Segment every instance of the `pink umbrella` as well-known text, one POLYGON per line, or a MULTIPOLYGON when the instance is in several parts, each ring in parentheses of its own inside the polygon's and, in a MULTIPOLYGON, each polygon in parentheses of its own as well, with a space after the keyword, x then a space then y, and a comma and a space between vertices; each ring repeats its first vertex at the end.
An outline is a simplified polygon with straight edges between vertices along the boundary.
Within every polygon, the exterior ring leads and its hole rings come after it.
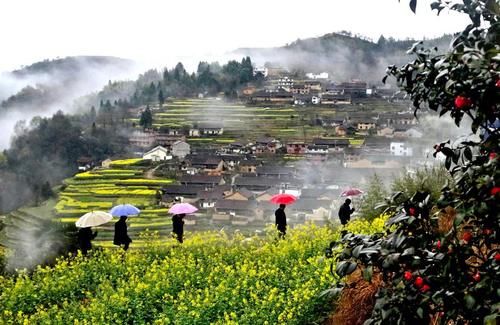
POLYGON ((355 196, 365 193, 359 189, 355 188, 350 188, 346 190, 345 190, 341 193, 341 197, 355 196))
POLYGON ((195 212, 199 210, 194 206, 188 203, 176 203, 178 204, 174 204, 169 210, 169 213, 174 214, 190 214, 195 212))
POLYGON ((270 200, 270 202, 277 204, 290 204, 294 203, 297 199, 296 197, 290 194, 276 194, 278 195, 274 195, 270 200))

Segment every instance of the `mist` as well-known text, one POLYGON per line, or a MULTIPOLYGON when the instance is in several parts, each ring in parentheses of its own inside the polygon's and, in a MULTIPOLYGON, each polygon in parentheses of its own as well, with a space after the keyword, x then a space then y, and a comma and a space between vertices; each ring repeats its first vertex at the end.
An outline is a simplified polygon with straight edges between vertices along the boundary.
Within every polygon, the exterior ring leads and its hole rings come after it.
POLYGON ((0 150, 8 148, 17 122, 21 120, 30 121, 34 116, 48 117, 60 110, 66 113, 74 113, 82 108, 75 104, 75 99, 101 89, 111 80, 134 79, 142 67, 132 61, 123 59, 100 57, 73 57, 59 60, 39 62, 19 70, 0 74, 0 126, 2 133, 0 140, 0 150))

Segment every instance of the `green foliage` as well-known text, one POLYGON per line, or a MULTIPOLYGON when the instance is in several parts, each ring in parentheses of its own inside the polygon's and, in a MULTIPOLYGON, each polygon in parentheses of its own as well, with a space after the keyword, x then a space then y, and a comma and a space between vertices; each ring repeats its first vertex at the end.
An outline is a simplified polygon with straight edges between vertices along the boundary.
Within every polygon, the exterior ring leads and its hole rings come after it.
POLYGON ((380 202, 383 202, 388 193, 381 178, 375 173, 370 180, 367 190, 367 194, 364 196, 360 206, 360 210, 361 215, 364 219, 371 220, 377 217, 383 212, 383 208, 377 208, 380 202))
MULTIPOLYGON (((464 1, 463 3, 433 2, 431 7, 439 12, 445 8, 467 14, 472 21, 453 41, 449 52, 439 55, 415 45, 410 52, 416 55, 416 59, 400 68, 390 67, 387 73, 395 77, 402 88, 411 96, 416 113, 421 109, 431 109, 443 116, 448 113, 459 127, 465 115, 472 121, 471 132, 479 135, 479 141, 464 141, 452 146, 449 141, 435 145, 435 156, 439 151, 446 156, 445 166, 454 180, 441 189, 438 201, 437 186, 442 180, 412 178, 406 179, 414 193, 409 192, 405 181, 396 185, 408 192, 396 192, 389 201, 386 210, 391 216, 387 223, 388 231, 370 236, 347 234, 342 241, 343 249, 336 272, 340 277, 349 274, 359 267, 368 275, 374 272, 381 273, 384 283, 378 292, 373 313, 365 324, 426 324, 430 322, 444 324, 480 324, 493 322, 500 316, 498 310, 498 290, 500 286, 499 215, 500 208, 499 129, 500 76, 498 59, 500 55, 500 8, 494 1, 464 1)), ((412 11, 417 1, 411 1, 412 11)))
MULTIPOLYGON (((444 186, 452 184, 453 180, 448 171, 443 167, 435 167, 431 168, 425 167, 426 168, 418 169, 414 172, 410 172, 407 170, 399 177, 394 180, 391 186, 392 192, 415 193, 419 191, 430 193, 432 202, 436 203, 441 195, 441 191, 444 186)), ((408 197, 404 198, 408 200, 408 197)))
POLYGON ((148 105, 145 110, 141 113, 139 124, 140 125, 145 129, 147 128, 151 128, 152 127, 153 119, 152 113, 148 105))

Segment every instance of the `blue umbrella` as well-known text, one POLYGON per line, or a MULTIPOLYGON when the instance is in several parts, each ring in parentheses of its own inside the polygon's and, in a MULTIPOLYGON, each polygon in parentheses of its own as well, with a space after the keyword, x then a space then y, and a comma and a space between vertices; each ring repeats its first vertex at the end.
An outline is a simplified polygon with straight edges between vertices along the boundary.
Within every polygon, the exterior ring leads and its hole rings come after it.
POLYGON ((132 205, 128 204, 123 204, 115 206, 109 211, 111 215, 120 217, 121 216, 125 216, 138 215, 141 211, 136 207, 132 205))

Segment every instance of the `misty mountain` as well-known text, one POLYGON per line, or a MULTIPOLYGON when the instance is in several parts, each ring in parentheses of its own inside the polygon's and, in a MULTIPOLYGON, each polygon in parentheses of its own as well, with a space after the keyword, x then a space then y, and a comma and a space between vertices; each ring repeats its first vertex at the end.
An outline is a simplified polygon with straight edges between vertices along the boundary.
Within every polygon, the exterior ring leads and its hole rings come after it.
POLYGON ((31 106, 33 102, 37 102, 36 109, 42 111, 56 101, 68 97, 67 93, 73 95, 76 90, 81 96, 89 91, 95 90, 95 86, 102 87, 106 76, 115 77, 135 65, 133 61, 121 58, 100 56, 79 56, 52 60, 46 60, 29 65, 17 70, 0 75, 0 105, 3 110, 31 106))
MULTIPOLYGON (((378 41, 374 42, 363 37, 346 32, 326 34, 320 37, 301 40, 276 48, 242 48, 235 50, 235 54, 251 56, 253 61, 262 65, 266 63, 271 66, 279 66, 294 70, 309 72, 329 72, 331 77, 337 81, 343 81, 351 79, 361 79, 378 84, 385 74, 386 67, 390 65, 401 65, 409 61, 407 51, 417 40, 397 40, 381 36, 378 41)), ((445 35, 437 39, 424 40, 424 47, 437 47, 441 51, 447 49, 451 41, 452 35, 445 35)))
POLYGON ((87 94, 102 89, 110 80, 127 79, 136 75, 139 70, 134 61, 115 57, 97 56, 76 56, 38 62, 11 72, 0 73, 0 127, 2 134, 0 141, 0 149, 7 148, 16 123, 20 120, 30 120, 35 116, 49 116, 59 110, 71 113, 76 110, 75 100, 87 94))

